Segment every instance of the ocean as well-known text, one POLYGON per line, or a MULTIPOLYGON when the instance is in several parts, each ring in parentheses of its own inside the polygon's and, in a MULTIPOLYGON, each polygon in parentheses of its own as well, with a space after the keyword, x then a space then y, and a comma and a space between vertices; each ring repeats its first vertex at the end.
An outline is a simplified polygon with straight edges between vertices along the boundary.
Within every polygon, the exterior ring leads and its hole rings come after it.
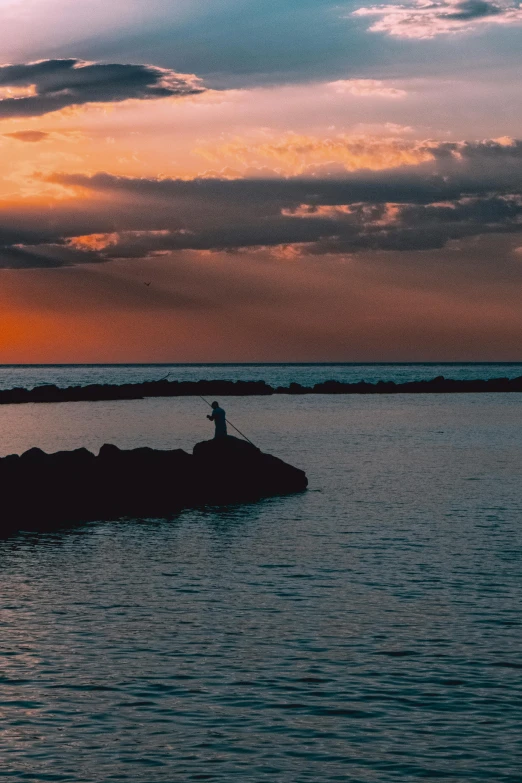
MULTIPOLYGON (((83 525, 47 534, 22 533, 0 542, 0 777, 12 783, 28 781, 167 783, 195 780, 286 783, 346 781, 368 783, 457 780, 467 783, 519 783, 522 758, 521 518, 522 400, 518 394, 255 397, 220 399, 231 421, 262 448, 306 470, 311 485, 306 493, 243 505, 185 511, 169 519, 132 519, 83 525)), ((38 446, 48 451, 114 443, 122 447, 186 448, 212 435, 204 404, 194 397, 134 401, 0 407, 1 455, 38 446)), ((173 366, 183 378, 262 378, 271 383, 318 379, 397 380, 435 377, 517 377, 522 365, 405 365, 195 366, 173 366)), ((94 379, 162 377, 170 368, 151 367, 11 368, 0 369, 0 386, 85 383, 94 379)))
POLYGON ((271 386, 287 386, 291 381, 307 386, 330 380, 353 383, 363 380, 369 383, 392 380, 397 383, 422 380, 429 380, 441 375, 455 380, 501 378, 515 378, 522 375, 522 362, 496 363, 308 363, 282 364, 278 363, 238 364, 157 364, 81 365, 0 365, 0 389, 9 389, 17 387, 30 388, 43 384, 55 384, 60 387, 97 383, 118 384, 159 380, 168 376, 170 380, 186 381, 209 380, 264 380, 271 386))

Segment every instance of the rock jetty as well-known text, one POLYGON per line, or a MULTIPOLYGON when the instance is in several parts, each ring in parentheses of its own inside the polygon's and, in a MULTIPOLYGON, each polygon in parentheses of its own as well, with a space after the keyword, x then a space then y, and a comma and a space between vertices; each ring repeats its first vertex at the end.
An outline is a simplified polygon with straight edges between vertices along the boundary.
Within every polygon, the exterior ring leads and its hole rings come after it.
POLYGON ((261 498, 304 491, 308 483, 305 473, 278 458, 262 452, 250 443, 230 437, 198 443, 190 454, 182 450, 165 451, 148 448, 122 450, 113 445, 104 445, 97 456, 86 449, 48 454, 35 447, 20 456, 13 455, 0 459, 0 481, 2 489, 2 513, 0 521, 0 535, 5 536, 19 530, 48 530, 79 521, 115 519, 125 517, 144 518, 169 516, 185 508, 256 501, 261 498))
POLYGON ((0 404, 83 402, 125 400, 133 400, 156 397, 203 396, 221 397, 230 396, 264 396, 276 394, 296 395, 313 394, 395 394, 403 393, 418 394, 512 392, 522 392, 522 376, 512 379, 506 377, 483 380, 455 380, 438 376, 432 379, 399 383, 388 381, 347 383, 331 379, 308 387, 295 382, 285 386, 272 387, 264 381, 237 381, 221 380, 175 381, 162 380, 131 384, 95 384, 62 388, 52 384, 43 385, 28 389, 19 387, 0 391, 0 404))

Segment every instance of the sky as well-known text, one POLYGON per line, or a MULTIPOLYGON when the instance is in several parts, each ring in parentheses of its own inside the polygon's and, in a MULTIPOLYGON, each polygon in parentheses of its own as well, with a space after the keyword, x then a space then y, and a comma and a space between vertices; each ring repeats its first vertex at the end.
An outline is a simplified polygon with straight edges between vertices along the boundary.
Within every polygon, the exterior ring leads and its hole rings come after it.
POLYGON ((506 0, 407 0, 403 2, 303 0, 0 0, 0 157, 0 363, 284 361, 522 361, 522 5, 506 0))

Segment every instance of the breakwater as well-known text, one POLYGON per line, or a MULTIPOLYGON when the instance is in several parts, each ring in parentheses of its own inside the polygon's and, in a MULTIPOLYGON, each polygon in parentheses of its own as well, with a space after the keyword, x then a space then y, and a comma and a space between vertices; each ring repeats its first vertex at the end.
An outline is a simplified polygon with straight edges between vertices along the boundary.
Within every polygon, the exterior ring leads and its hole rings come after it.
POLYGON ((0 391, 0 405, 31 403, 49 403, 95 401, 132 400, 156 397, 207 396, 221 397, 230 396, 258 396, 278 394, 296 395, 313 394, 395 394, 403 393, 418 394, 463 393, 505 393, 522 392, 522 376, 511 379, 506 377, 483 380, 455 380, 439 376, 432 379, 399 383, 391 381, 345 383, 335 380, 324 381, 311 386, 291 383, 287 386, 272 386, 263 381, 239 381, 219 380, 179 381, 163 380, 124 384, 94 384, 62 388, 50 383, 29 389, 19 387, 0 391))
POLYGON ((48 454, 36 447, 20 455, 10 455, 0 460, 0 479, 3 489, 0 537, 21 530, 48 530, 71 522, 129 517, 166 517, 183 509, 209 505, 236 504, 305 490, 308 482, 304 472, 276 457, 265 453, 250 443, 230 436, 197 443, 191 454, 183 450, 159 450, 145 447, 124 451, 113 445, 104 445, 97 456, 85 448, 48 454))

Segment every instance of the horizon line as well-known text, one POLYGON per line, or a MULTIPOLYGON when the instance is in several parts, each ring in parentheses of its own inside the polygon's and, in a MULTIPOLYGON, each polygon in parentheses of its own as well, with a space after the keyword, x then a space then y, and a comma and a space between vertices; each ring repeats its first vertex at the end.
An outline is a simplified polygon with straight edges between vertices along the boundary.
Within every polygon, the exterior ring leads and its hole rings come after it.
POLYGON ((273 367, 293 366, 297 367, 316 366, 456 366, 460 365, 467 366, 481 365, 486 366, 503 366, 522 365, 522 359, 518 360, 487 361, 471 361, 467 360, 459 361, 432 361, 312 361, 250 362, 246 361, 218 362, 102 362, 72 363, 68 362, 46 363, 0 363, 0 368, 78 368, 97 367, 103 368, 114 367, 202 367, 238 367, 242 366, 273 367))

